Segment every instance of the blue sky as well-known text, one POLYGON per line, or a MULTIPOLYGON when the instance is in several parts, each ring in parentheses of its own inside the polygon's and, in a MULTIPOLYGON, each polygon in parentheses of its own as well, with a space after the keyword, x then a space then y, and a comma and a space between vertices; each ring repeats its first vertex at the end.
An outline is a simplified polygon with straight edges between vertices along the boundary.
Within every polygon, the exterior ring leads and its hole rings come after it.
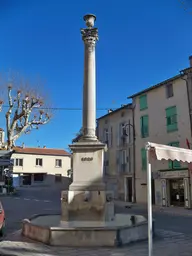
MULTIPOLYGON (((57 0, 0 0, 0 72, 5 72, 10 69, 17 72, 30 79, 41 78, 43 89, 49 97, 52 107, 74 109, 72 110, 56 110, 52 113, 54 117, 49 124, 41 127, 38 131, 34 130, 30 135, 24 135, 18 140, 18 144, 24 143, 28 146, 46 145, 48 147, 67 148, 72 139, 81 127, 81 115, 82 101, 83 69, 83 43, 79 29, 85 26, 82 18, 84 14, 93 13, 97 16, 96 26, 99 30, 99 40, 96 51, 97 65, 97 117, 105 114, 108 108, 116 108, 123 104, 127 103, 127 96, 177 74, 182 69, 189 66, 188 56, 192 54, 192 36, 191 29, 192 17, 190 0, 186 0, 189 9, 184 10, 181 0, 150 0, 142 1, 112 0, 98 1, 83 0, 79 1, 57 0)), ((4 114, 0 112, 0 126, 4 127, 5 122, 4 114)))

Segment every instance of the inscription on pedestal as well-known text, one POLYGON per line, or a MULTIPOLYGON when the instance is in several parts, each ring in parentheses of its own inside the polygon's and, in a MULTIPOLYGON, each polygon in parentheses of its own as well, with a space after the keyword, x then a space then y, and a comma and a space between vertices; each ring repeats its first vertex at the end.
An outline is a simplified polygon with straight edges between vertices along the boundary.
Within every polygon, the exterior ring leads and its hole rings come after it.
POLYGON ((93 159, 93 157, 82 157, 81 160, 83 162, 88 161, 92 161, 93 159))

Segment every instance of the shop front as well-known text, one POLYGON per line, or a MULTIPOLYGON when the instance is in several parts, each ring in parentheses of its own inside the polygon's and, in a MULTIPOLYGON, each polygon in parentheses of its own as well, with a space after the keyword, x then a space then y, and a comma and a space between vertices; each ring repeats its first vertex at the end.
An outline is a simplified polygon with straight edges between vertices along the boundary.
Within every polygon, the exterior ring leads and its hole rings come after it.
POLYGON ((161 188, 162 202, 162 206, 178 206, 187 208, 191 208, 191 201, 190 184, 189 171, 187 170, 174 170, 172 171, 161 171, 160 176, 161 188))

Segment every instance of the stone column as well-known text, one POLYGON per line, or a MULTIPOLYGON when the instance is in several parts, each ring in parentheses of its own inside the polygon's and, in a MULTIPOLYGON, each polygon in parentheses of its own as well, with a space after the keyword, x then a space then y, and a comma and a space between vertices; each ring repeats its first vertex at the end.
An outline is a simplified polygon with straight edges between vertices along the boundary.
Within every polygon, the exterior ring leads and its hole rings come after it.
POLYGON ((97 28, 93 28, 96 17, 97 16, 89 14, 84 16, 84 19, 86 23, 87 27, 87 28, 81 30, 82 38, 84 42, 84 74, 83 97, 83 135, 82 139, 88 141, 95 141, 97 140, 96 133, 96 77, 95 72, 96 74, 95 65, 95 50, 96 42, 98 39, 98 30, 97 28))
POLYGON ((96 17, 90 14, 83 17, 86 22, 87 28, 81 30, 82 36, 85 46, 84 71, 83 105, 83 136, 79 141, 70 145, 70 147, 73 153, 73 182, 69 187, 69 192, 63 191, 61 196, 62 200, 61 206, 62 212, 61 220, 64 222, 69 221, 102 221, 111 220, 114 215, 114 205, 111 201, 110 197, 106 191, 106 186, 103 179, 103 160, 105 147, 106 145, 98 140, 96 136, 96 85, 95 72, 96 74, 95 65, 95 45, 98 38, 98 32, 96 28, 93 28, 96 17))

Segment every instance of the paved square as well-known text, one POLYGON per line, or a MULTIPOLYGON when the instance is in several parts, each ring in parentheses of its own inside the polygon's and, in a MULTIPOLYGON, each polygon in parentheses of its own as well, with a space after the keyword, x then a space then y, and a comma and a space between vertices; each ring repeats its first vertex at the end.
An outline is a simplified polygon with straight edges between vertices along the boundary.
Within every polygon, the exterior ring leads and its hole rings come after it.
MULTIPOLYGON (((22 238, 19 233, 10 236, 0 243, 0 251, 1 255, 18 256, 33 256, 37 255, 46 256, 78 256, 128 256, 147 256, 148 254, 147 242, 138 243, 127 246, 123 248, 68 248, 50 247, 39 243, 35 243, 25 238, 22 238)), ((192 254, 192 237, 176 232, 161 230, 157 230, 157 237, 154 241, 154 256, 191 256, 192 254)))

